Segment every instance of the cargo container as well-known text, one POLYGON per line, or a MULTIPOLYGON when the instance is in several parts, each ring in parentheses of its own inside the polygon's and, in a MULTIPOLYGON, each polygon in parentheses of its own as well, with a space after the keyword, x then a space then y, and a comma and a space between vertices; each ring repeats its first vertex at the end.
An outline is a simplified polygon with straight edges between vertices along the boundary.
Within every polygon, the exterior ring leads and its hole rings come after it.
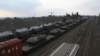
POLYGON ((22 45, 20 40, 16 38, 14 39, 9 40, 2 42, 0 42, 0 56, 21 56, 22 54, 22 45))
POLYGON ((8 50, 7 47, 9 45, 4 42, 0 42, 0 56, 7 56, 8 54, 8 50))

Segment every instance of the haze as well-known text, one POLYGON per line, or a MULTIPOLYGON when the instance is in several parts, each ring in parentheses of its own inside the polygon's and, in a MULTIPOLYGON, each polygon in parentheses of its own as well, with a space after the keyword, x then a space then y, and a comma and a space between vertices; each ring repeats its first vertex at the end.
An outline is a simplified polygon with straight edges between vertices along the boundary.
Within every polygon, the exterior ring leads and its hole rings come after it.
POLYGON ((50 12, 53 12, 53 15, 65 15, 67 13, 71 14, 71 12, 75 12, 74 13, 78 12, 82 15, 98 15, 98 14, 100 10, 99 6, 100 8, 100 2, 99 4, 100 0, 0 0, 0 17, 22 17, 37 16, 45 16, 50 15, 50 12))

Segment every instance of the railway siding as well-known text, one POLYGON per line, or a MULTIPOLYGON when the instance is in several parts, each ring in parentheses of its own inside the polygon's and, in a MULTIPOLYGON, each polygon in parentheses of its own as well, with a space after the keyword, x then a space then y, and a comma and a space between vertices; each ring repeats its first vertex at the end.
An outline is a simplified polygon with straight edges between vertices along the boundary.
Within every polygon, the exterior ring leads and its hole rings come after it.
POLYGON ((93 43, 94 31, 95 27, 94 26, 96 25, 95 22, 96 24, 95 19, 92 18, 90 24, 87 28, 87 30, 83 37, 82 36, 83 39, 80 43, 80 47, 81 45, 79 52, 78 51, 77 56, 92 56, 94 52, 93 51, 93 43))

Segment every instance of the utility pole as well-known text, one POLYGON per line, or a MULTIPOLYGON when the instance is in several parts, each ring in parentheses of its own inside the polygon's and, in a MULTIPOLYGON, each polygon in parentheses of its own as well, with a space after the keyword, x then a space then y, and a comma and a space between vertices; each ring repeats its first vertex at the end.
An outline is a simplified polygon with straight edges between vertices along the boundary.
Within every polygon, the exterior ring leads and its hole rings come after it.
POLYGON ((44 16, 42 20, 43 20, 43 33, 45 33, 44 21, 44 17, 45 18, 44 16))
POLYGON ((100 17, 100 13, 99 13, 98 24, 99 26, 100 17))
POLYGON ((80 20, 79 32, 80 37, 81 35, 81 18, 78 12, 76 14, 76 22, 78 18, 79 22, 80 20))
MULTIPOLYGON (((80 30, 79 28, 80 32, 80 37, 81 35, 81 24, 80 25, 80 30)), ((79 17, 78 16, 80 23, 81 23, 81 18, 79 17)))

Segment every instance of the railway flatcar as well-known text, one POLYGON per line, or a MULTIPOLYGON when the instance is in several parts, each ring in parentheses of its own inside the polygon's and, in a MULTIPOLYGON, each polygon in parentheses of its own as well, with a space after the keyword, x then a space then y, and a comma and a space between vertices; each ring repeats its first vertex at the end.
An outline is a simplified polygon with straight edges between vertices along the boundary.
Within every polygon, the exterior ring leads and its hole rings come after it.
POLYGON ((64 43, 61 44, 61 45, 51 52, 48 56, 75 56, 79 48, 79 45, 77 44, 64 43))

